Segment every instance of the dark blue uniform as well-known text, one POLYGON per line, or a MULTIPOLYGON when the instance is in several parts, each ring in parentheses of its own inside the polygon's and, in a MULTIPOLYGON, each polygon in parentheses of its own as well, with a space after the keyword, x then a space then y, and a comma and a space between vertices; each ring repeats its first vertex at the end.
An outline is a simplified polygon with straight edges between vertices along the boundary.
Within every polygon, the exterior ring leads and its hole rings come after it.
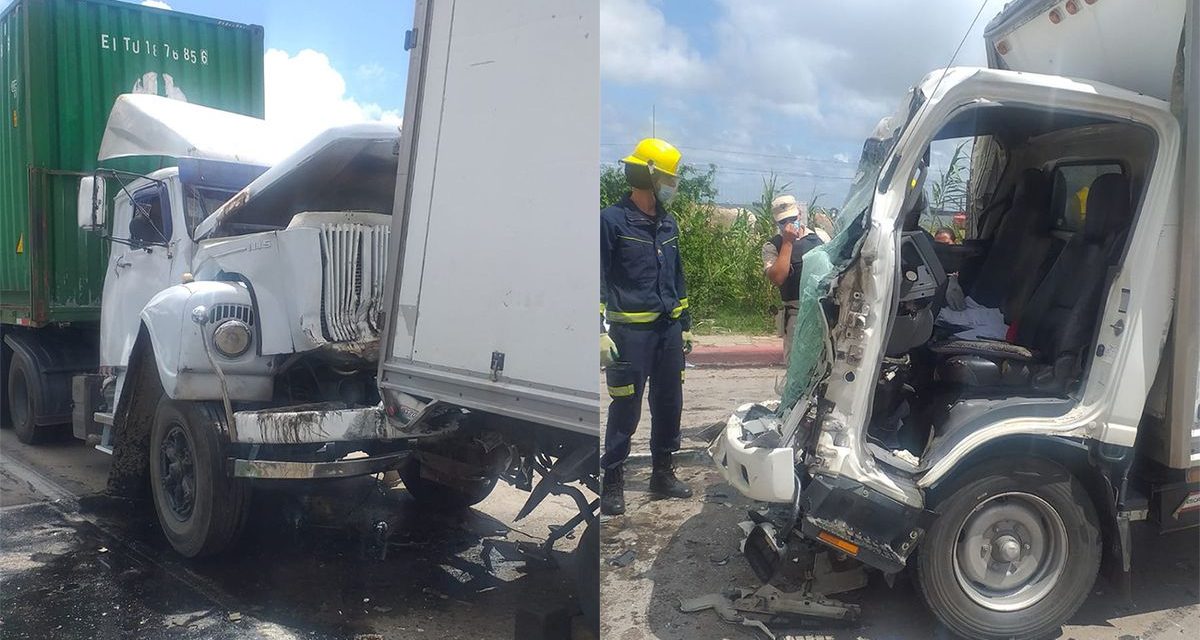
POLYGON ((609 334, 619 351, 619 360, 608 367, 606 373, 611 402, 609 406, 604 455, 600 464, 606 469, 622 464, 630 451, 630 440, 639 423, 642 396, 648 379, 651 418, 651 451, 655 454, 669 454, 679 449, 684 359, 682 332, 691 330, 685 282, 678 245, 678 227, 675 219, 658 204, 656 217, 647 216, 627 196, 601 212, 601 307, 610 323, 609 334))

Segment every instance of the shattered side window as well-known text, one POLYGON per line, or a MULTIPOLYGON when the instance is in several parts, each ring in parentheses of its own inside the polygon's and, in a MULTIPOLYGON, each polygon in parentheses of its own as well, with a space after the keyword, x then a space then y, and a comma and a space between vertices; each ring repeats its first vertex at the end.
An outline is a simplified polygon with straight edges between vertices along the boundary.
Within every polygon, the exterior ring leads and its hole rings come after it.
POLYGON ((871 206, 882 168, 889 159, 900 133, 922 102, 920 94, 910 89, 901 104, 899 112, 880 121, 872 135, 864 144, 857 172, 845 202, 835 222, 836 235, 829 242, 806 253, 803 258, 799 303, 780 407, 782 417, 805 395, 825 366, 827 333, 821 299, 827 292, 831 276, 842 271, 856 256, 855 248, 869 223, 871 206))

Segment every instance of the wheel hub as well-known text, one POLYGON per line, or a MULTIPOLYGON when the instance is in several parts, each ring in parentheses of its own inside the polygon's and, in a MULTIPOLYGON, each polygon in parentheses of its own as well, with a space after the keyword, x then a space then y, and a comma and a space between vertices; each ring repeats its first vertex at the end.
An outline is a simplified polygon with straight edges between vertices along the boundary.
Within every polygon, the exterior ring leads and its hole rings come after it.
POLYGON ((992 545, 994 558, 998 561, 1011 563, 1017 561, 1021 554, 1021 545, 1014 536, 1006 534, 996 538, 992 545))
POLYGON ((170 511, 178 520, 185 520, 190 516, 194 506, 196 480, 192 449, 185 433, 180 425, 172 425, 160 446, 159 454, 162 473, 161 481, 162 491, 170 511))
POLYGON ((1015 492, 990 497, 974 509, 963 522, 954 554, 954 571, 959 584, 970 598, 982 606, 999 611, 1012 611, 1032 606, 1053 589, 1064 569, 1068 551, 1065 526, 1060 516, 1047 502, 1032 494, 1015 492))

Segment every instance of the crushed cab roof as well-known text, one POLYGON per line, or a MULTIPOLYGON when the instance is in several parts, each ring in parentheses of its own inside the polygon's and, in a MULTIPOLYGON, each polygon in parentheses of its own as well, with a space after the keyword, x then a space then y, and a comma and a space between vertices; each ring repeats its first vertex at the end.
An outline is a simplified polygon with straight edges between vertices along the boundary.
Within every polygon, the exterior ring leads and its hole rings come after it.
POLYGON ((160 156, 225 161, 265 166, 273 164, 297 145, 289 143, 286 133, 269 126, 260 119, 149 94, 122 94, 116 99, 103 134, 97 159, 101 161, 128 156, 160 156))

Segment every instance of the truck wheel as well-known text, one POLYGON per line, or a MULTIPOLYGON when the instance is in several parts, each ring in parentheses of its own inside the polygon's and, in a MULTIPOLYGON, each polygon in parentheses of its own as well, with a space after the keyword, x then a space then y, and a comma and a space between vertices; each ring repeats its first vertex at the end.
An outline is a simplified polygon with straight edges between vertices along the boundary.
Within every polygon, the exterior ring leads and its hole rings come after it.
POLYGON ((581 610, 589 628, 593 629, 595 637, 599 637, 600 605, 600 528, 599 521, 594 519, 588 525, 581 537, 574 552, 576 569, 577 593, 581 610))
POLYGON ((1068 471, 1051 462, 1036 459, 1008 460, 986 465, 955 483, 956 489, 934 507, 940 514, 917 553, 917 583, 929 607, 947 628, 967 638, 1016 640, 1039 638, 1055 632, 1074 614, 1088 596, 1097 575, 1101 552, 1101 536, 1094 508, 1086 490, 1068 471))
POLYGON ((20 354, 14 353, 11 359, 8 376, 8 405, 13 427, 18 439, 24 444, 37 444, 45 441, 45 431, 38 429, 35 423, 37 393, 39 393, 37 373, 20 354))
POLYGON ((149 455, 151 482, 156 514, 163 532, 176 551, 189 558, 220 553, 235 541, 244 527, 250 502, 250 490, 245 481, 228 476, 224 469, 221 434, 223 421, 220 411, 211 405, 197 402, 175 401, 164 396, 158 403, 152 430, 149 455))
POLYGON ((464 482, 462 486, 450 486, 422 476, 420 461, 412 460, 400 468, 399 472, 407 490, 422 507, 437 510, 455 510, 462 509, 475 505, 487 498, 495 487, 497 480, 495 476, 464 482))

